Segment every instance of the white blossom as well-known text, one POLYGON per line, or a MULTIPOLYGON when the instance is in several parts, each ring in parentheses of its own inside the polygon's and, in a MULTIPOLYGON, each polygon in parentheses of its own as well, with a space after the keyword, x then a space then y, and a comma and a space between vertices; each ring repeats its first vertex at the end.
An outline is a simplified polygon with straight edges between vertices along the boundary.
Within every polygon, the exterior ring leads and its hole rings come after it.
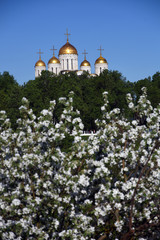
POLYGON ((19 206, 21 203, 22 202, 18 199, 14 199, 12 202, 12 205, 19 206))

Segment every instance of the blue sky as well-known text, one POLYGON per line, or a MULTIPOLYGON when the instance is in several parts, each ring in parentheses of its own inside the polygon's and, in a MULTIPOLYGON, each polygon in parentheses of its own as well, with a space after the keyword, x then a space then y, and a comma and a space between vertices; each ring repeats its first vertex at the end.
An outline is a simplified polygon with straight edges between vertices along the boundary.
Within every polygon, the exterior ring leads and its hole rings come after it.
POLYGON ((42 60, 47 64, 52 55, 51 49, 53 44, 57 50, 56 55, 57 57, 59 49, 66 43, 66 37, 64 34, 67 28, 71 36, 69 36, 69 42, 76 47, 78 53, 79 67, 84 57, 82 53, 85 48, 88 53, 87 59, 91 64, 94 73, 94 62, 100 56, 97 50, 101 45, 104 50, 101 55, 106 58, 108 62, 110 70, 118 70, 128 80, 134 82, 154 74, 160 70, 160 0, 64 0, 27 0, 0 0, 0 73, 7 71, 14 76, 18 83, 21 84, 30 80, 34 79, 34 66, 39 57, 37 53, 40 48, 43 53, 42 60))

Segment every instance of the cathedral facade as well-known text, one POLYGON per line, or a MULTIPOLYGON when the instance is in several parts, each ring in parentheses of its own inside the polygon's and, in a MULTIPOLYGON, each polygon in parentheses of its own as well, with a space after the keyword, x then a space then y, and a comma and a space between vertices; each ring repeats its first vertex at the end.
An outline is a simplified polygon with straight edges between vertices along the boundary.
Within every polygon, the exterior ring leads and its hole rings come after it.
MULTIPOLYGON (((108 64, 106 59, 102 57, 101 53, 103 49, 100 46, 100 56, 95 62, 95 73, 91 74, 91 67, 90 63, 86 60, 86 55, 87 53, 84 49, 84 60, 80 65, 80 70, 78 70, 78 54, 77 50, 74 46, 69 43, 68 36, 68 30, 66 34, 67 36, 67 40, 66 44, 61 47, 59 51, 58 58, 55 57, 55 51, 54 46, 52 50, 53 50, 53 54, 52 58, 48 61, 48 71, 52 72, 57 75, 61 73, 63 73, 71 71, 74 71, 78 74, 76 75, 80 75, 84 72, 82 71, 87 71, 90 75, 98 75, 103 71, 108 68, 108 64)), ((39 60, 36 62, 35 67, 35 77, 39 77, 40 76, 42 71, 46 69, 46 65, 43 60, 42 62, 41 55, 42 53, 39 49, 38 55, 39 53, 39 60)))

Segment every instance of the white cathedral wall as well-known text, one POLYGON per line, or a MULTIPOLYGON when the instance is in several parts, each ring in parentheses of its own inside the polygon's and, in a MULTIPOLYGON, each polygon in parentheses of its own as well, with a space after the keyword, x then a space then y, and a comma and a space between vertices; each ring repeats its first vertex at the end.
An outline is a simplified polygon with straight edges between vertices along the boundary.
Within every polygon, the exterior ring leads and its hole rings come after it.
POLYGON ((60 73, 61 69, 61 64, 59 63, 60 64, 56 63, 49 63, 48 66, 48 71, 55 73, 57 75, 60 73))
POLYGON ((36 66, 35 69, 35 78, 40 76, 42 71, 47 69, 46 68, 45 66, 36 66))
POLYGON ((108 69, 108 64, 106 63, 99 63, 95 64, 95 74, 100 75, 100 73, 104 71, 106 69, 108 69))
POLYGON ((59 55, 59 60, 61 64, 61 70, 72 70, 70 71, 78 70, 78 55, 74 54, 61 54, 63 55, 59 55))
POLYGON ((88 71, 90 75, 91 73, 91 67, 89 66, 82 66, 79 68, 83 71, 88 71))

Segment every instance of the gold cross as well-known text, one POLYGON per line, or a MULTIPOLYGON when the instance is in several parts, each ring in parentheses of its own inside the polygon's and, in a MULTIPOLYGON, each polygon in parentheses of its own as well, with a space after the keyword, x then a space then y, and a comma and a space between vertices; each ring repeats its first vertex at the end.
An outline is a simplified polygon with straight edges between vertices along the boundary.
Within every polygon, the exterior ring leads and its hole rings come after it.
POLYGON ((65 34, 63 35, 67 35, 67 43, 68 41, 68 36, 72 34, 70 34, 68 33, 68 29, 67 29, 65 34))
POLYGON ((38 53, 37 51, 37 54, 39 54, 39 58, 41 61, 41 54, 43 54, 43 51, 42 53, 40 48, 38 53))
POLYGON ((84 60, 86 60, 86 54, 88 54, 84 48, 84 52, 81 54, 84 54, 84 60))
POLYGON ((101 48, 101 47, 100 45, 100 49, 96 49, 100 51, 100 56, 102 56, 102 50, 105 50, 101 48))
POLYGON ((53 51, 53 56, 55 56, 55 50, 56 50, 58 49, 54 49, 54 45, 53 44, 53 49, 49 49, 52 51, 53 51))

